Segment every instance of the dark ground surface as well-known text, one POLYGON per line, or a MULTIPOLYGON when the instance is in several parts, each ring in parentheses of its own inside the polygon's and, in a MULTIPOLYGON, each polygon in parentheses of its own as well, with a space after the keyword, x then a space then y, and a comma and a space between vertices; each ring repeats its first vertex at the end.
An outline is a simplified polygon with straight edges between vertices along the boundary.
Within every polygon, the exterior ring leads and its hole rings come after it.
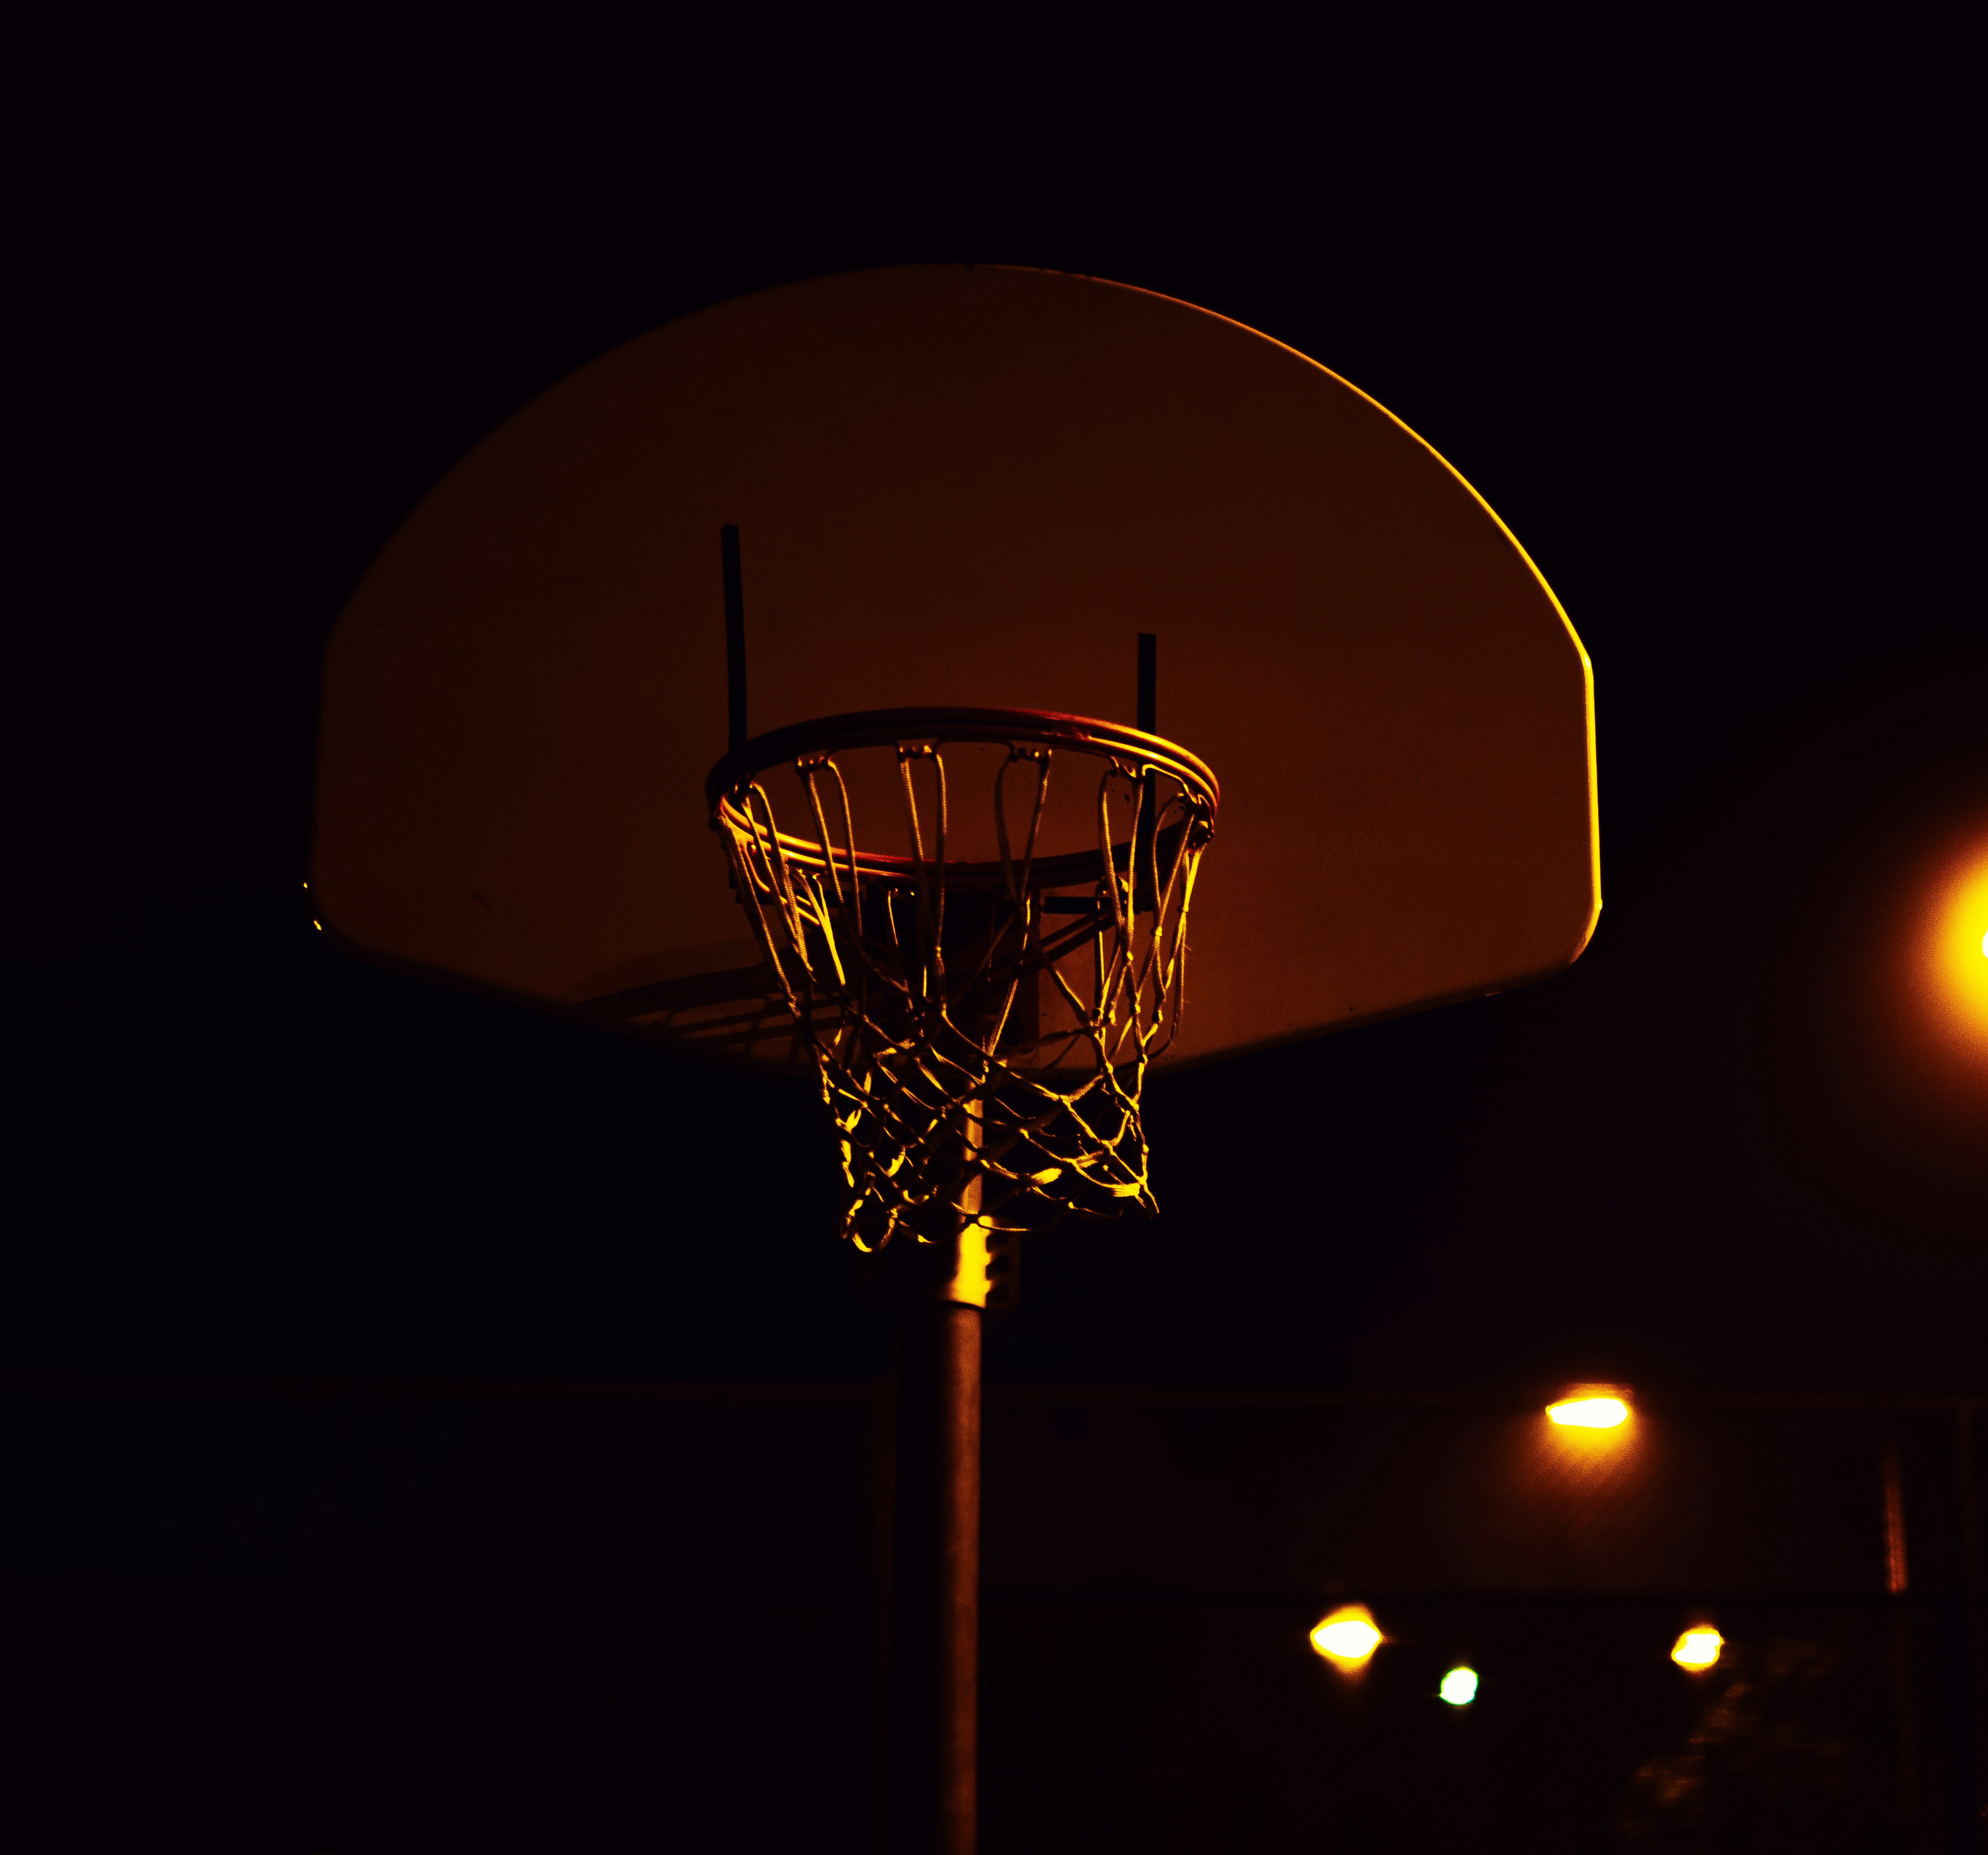
MULTIPOLYGON (((1953 1410, 1675 1407, 1642 1411, 1628 1447, 1578 1458, 1533 1409, 1429 1402, 1377 1407, 1081 1389, 997 1394, 989 1409, 983 1652, 983 1847, 1003 1852, 1588 1850, 1932 1851, 1966 1847, 1968 1705, 1953 1410), (1321 1664, 1305 1638, 1328 1608, 1351 1597, 1370 1603, 1387 1640, 1357 1682, 1321 1664), (1912 1586, 1886 1597, 1878 1460, 1888 1438, 1902 1467, 1912 1586), (1680 1628, 1707 1620, 1728 1639, 1716 1670, 1687 1675, 1666 1659, 1680 1628), (1460 1711, 1437 1697, 1442 1674, 1461 1662, 1480 1674, 1479 1699, 1460 1711)), ((870 1387, 33 1387, 16 1382, 0 1404, 0 1453, 16 1515, 0 1556, 0 1640, 19 1695, 9 1816, 48 1850, 111 1848, 165 1832, 216 1850, 868 1848, 877 1775, 877 1392, 870 1387)))
MULTIPOLYGON (((10 1820, 36 1849, 98 1850, 150 1836, 171 1846, 314 1855, 343 1850, 868 1850, 872 1742, 864 1680, 870 1614, 859 1596, 812 1588, 662 1593, 649 1586, 531 1593, 343 1586, 75 1585, 0 1586, 20 1718, 10 1820)), ((1456 1847, 1824 1852, 1964 1847, 1940 1830, 1905 1840, 1891 1821, 1898 1762, 1888 1712, 1890 1620, 1873 1606, 1788 1600, 1723 1606, 1750 1650, 1700 1682, 1663 1659, 1677 1606, 1648 1600, 1398 1600, 1387 1610, 1406 1640, 1384 1653, 1355 1695, 1304 1647, 1315 1608, 1129 1597, 1046 1602, 995 1596, 986 1613, 982 1835, 987 1855, 1112 1855, 1137 1850, 1432 1850, 1456 1847), (1462 1713, 1433 1693, 1460 1637, 1516 1671, 1462 1713)), ((1951 1816, 1946 1759, 1934 1759, 1932 1810, 1951 1816)))

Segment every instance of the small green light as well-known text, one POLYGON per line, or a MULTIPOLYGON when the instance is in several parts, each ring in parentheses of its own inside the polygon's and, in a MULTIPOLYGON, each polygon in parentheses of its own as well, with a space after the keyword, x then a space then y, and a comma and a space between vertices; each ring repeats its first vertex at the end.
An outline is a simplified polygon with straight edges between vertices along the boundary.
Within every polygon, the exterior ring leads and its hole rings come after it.
POLYGON ((1462 1706, 1469 1705, 1476 1698, 1478 1685, 1478 1677, 1475 1671, 1465 1665, 1451 1670, 1443 1677, 1439 1690, 1441 1698, 1453 1706, 1462 1706))

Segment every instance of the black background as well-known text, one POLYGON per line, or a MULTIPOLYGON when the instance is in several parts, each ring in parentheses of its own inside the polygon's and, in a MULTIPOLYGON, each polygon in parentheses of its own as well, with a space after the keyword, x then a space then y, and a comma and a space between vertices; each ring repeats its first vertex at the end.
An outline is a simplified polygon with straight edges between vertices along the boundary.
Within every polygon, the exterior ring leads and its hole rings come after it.
MULTIPOLYGON (((1590 951, 1547 985, 1172 1078, 1150 1091, 1160 1220, 1035 1243, 1019 1311, 989 1328, 994 1383, 1464 1388, 1517 1396, 1574 1377, 1625 1379, 1643 1390, 1980 1390, 1988 1367, 1988 1083, 1919 1035, 1898 974, 1936 876, 1988 838, 1988 664, 1979 603, 1979 389, 1956 45, 1633 22, 1589 38, 1402 18, 1392 35, 1292 39, 1239 19, 1131 32, 1009 18, 915 31, 759 18, 731 32, 493 27, 431 39, 344 22, 275 37, 181 22, 27 47, 15 189, 15 587, 6 689, 12 1018, 0 1362, 16 1374, 362 1374, 404 1380, 865 1380, 886 1369, 888 1334, 833 1244, 833 1167, 810 1093, 353 964, 313 932, 304 902, 320 653, 343 600, 396 525, 464 451, 531 397, 620 340, 749 289, 875 263, 954 259, 1043 265, 1158 289, 1239 319, 1334 367, 1428 438, 1499 510, 1560 594, 1596 662, 1605 912, 1590 951)), ((508 1613, 475 1580, 382 1610, 313 1599, 271 1624, 250 1584, 164 1605, 106 1584, 29 1600, 36 1667, 144 1671, 60 1716, 135 1746, 188 1691, 158 1673, 191 1657, 221 1689, 239 1813, 299 1816, 283 1759, 334 1726, 350 1812, 401 1828, 349 1846, 451 1846, 451 1816, 420 1775, 423 1708, 468 1705, 439 1761, 461 1782, 534 1746, 538 1800, 489 1846, 571 1846, 573 1774, 617 1749, 464 1698, 558 1688, 578 1665, 565 1621, 508 1613), (335 1674, 258 1754, 246 1695, 285 1661, 335 1674), (391 1667, 399 1697, 369 1753, 360 1664, 391 1667)), ((810 1608, 787 1628, 752 1606, 637 1618, 634 1597, 582 1628, 604 1693, 641 1686, 599 1643, 671 1643, 754 1718, 736 1734, 706 1712, 678 1752, 752 1790, 750 1745, 800 1744, 864 1652, 861 1603, 810 1608), (806 1677, 759 1682, 753 1667, 805 1640, 806 1677)), ((843 1715, 794 1768, 855 1794, 859 1725, 843 1715)), ((147 1494, 153 1522, 228 1509, 220 1491, 165 1477, 147 1494)), ((141 1528, 117 1575, 183 1572, 141 1528)))
POLYGON ((1983 1083, 1900 1031, 1899 951, 1933 873, 1988 833, 1970 287, 1936 45, 1598 44, 1589 64, 1526 42, 1268 49, 1238 34, 1165 50, 1002 36, 916 80, 891 42, 782 34, 717 42, 265 42, 185 35, 49 59, 52 110, 29 164, 17 368, 25 531, 10 687, 17 1066, 7 1352, 19 1365, 773 1377, 864 1375, 882 1357, 828 1238, 833 1181, 804 1096, 347 965, 312 935, 303 908, 320 654, 343 600, 394 525, 458 455, 529 397, 620 340, 739 292, 840 269, 933 258, 1025 262, 1121 279, 1205 303, 1318 356, 1426 435, 1498 508, 1560 593, 1597 663, 1605 911, 1590 953, 1548 986, 1155 1084, 1159 1225, 1036 1245, 1025 1308, 993 1340, 996 1376, 1249 1382, 1499 1382, 1593 1373, 1686 1383, 1959 1388, 1979 1384, 1988 1205, 1983 1083))

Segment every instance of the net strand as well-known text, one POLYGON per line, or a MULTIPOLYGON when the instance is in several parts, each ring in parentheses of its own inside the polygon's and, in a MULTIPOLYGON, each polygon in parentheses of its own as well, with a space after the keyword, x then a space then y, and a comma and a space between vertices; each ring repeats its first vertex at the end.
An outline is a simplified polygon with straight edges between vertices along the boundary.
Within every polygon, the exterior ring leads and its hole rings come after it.
POLYGON ((935 1239, 969 1215, 997 1232, 1043 1230, 1068 1217, 1111 1217, 1131 1203, 1155 1211, 1140 1100, 1145 1073, 1177 1032, 1184 991, 1186 924, 1200 856, 1212 831, 1212 804, 1171 771, 1109 751, 1063 744, 1060 751, 1100 759, 1095 879, 1046 878, 1037 858, 1056 747, 1010 741, 992 784, 998 878, 985 866, 948 865, 947 742, 901 742, 894 748, 909 858, 863 860, 848 784, 831 751, 809 752, 792 762, 803 791, 802 831, 783 833, 766 786, 744 780, 715 807, 739 891, 816 1073, 840 1145, 845 1235, 864 1250, 935 1239), (1008 816, 1009 774, 1020 762, 1034 774, 1019 848, 1008 816), (1113 842, 1113 781, 1129 786, 1130 836, 1113 842), (1054 898, 1076 917, 1067 928, 1047 927, 1049 890, 1089 886, 1089 895, 1054 898), (1086 988, 1064 970, 1089 942, 1086 988), (955 921, 953 971, 947 964, 948 913, 955 921), (984 931, 969 900, 986 909, 984 931))

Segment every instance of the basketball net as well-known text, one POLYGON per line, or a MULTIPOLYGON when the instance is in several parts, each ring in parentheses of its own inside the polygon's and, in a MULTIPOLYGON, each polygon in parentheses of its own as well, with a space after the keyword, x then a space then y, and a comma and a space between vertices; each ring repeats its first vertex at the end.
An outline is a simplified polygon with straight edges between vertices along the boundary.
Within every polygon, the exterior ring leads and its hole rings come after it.
POLYGON ((1147 1069, 1171 1042, 1182 1012, 1188 911, 1219 796, 1212 774, 1181 748, 1128 728, 1021 711, 902 711, 833 719, 770 736, 722 762, 712 775, 714 823, 728 844, 735 887, 779 982, 837 1129, 846 1194, 842 1231, 862 1250, 948 1240, 966 1224, 995 1233, 1041 1231, 1069 1216, 1114 1217, 1130 1203, 1154 1211, 1140 1097, 1147 1069), (948 746, 962 738, 1006 748, 992 784, 998 863, 948 861, 948 746), (863 849, 837 752, 880 745, 895 748, 906 854, 863 849), (1096 785, 1097 848, 1052 857, 1037 853, 1052 774, 1096 785), (1131 825, 1114 841, 1113 803, 1131 825))

